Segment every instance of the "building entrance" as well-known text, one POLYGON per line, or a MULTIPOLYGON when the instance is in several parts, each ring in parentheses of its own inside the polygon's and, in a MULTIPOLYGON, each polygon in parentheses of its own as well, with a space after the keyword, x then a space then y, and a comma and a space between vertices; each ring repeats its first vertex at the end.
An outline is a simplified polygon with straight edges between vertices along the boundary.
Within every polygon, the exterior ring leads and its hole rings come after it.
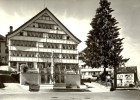
POLYGON ((42 84, 54 84, 54 79, 52 74, 48 73, 47 73, 42 70, 40 74, 41 76, 41 81, 40 79, 41 83, 42 84))
POLYGON ((40 72, 41 80, 40 79, 42 85, 43 84, 51 84, 60 83, 64 83, 64 76, 66 76, 62 73, 55 73, 51 74, 49 68, 45 69, 47 68, 43 68, 40 72))

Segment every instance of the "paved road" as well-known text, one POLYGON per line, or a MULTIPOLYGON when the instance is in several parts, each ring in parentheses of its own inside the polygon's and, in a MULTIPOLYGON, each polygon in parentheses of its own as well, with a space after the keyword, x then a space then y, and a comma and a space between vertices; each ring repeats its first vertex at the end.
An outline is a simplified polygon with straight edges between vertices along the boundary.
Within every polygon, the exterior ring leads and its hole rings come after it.
POLYGON ((0 94, 0 100, 140 100, 140 91, 138 90, 130 90, 132 91, 124 90, 116 90, 118 91, 108 92, 93 93, 91 92, 49 92, 45 93, 33 92, 21 94, 0 94))
MULTIPOLYGON (((84 83, 90 88, 86 89, 87 88, 83 89, 64 89, 58 90, 48 89, 48 87, 43 87, 45 86, 42 87, 41 85, 40 90, 39 92, 41 93, 44 92, 42 93, 47 92, 110 92, 110 89, 104 86, 101 86, 100 84, 93 82, 91 83, 84 83)), ((2 89, 0 89, 0 94, 13 94, 24 93, 22 94, 26 93, 24 94, 29 93, 31 93, 29 91, 29 87, 27 86, 21 85, 18 83, 5 83, 5 85, 6 87, 2 89)))

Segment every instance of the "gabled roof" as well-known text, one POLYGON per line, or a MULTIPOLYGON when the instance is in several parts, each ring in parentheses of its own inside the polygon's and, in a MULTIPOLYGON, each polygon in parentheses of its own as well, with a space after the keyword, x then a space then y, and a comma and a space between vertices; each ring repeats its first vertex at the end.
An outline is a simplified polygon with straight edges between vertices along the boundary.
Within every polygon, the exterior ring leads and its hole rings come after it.
POLYGON ((0 34, 0 41, 6 41, 6 38, 0 34))
POLYGON ((117 73, 137 73, 137 66, 132 66, 128 67, 120 67, 117 69, 117 73))
POLYGON ((7 32, 9 33, 5 36, 7 37, 8 37, 8 38, 12 36, 12 34, 15 34, 19 32, 23 29, 25 29, 25 28, 36 20, 38 19, 36 18, 38 18, 46 12, 47 12, 48 15, 53 19, 56 24, 58 24, 58 26, 62 28, 64 32, 68 34, 76 43, 80 43, 82 41, 80 40, 69 31, 57 18, 46 8, 40 12, 29 20, 18 28, 12 32, 7 32))

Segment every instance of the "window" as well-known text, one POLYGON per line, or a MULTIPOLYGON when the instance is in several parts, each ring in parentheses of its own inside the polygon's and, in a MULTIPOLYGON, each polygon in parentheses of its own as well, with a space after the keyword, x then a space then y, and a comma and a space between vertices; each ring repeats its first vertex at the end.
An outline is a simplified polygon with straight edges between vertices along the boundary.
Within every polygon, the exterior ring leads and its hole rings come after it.
POLYGON ((54 58, 59 58, 59 54, 58 53, 54 53, 54 58))
POLYGON ((18 33, 21 35, 19 36, 23 36, 23 32, 18 33))
POLYGON ((46 20, 50 20, 50 17, 48 16, 46 16, 46 20))
POLYGON ((57 34, 52 33, 48 34, 48 38, 55 39, 62 39, 62 35, 61 34, 57 34))
POLYGON ((34 69, 33 65, 33 62, 28 62, 28 67, 32 69, 33 67, 34 69))
POLYGON ((54 25, 50 24, 38 23, 38 28, 50 29, 54 29, 54 25))
POLYGON ((62 47, 62 49, 68 49, 72 50, 76 49, 76 45, 68 44, 63 44, 62 47))
POLYGON ((51 53, 46 53, 46 57, 51 57, 51 53))
POLYGON ((43 17, 42 17, 44 21, 46 19, 44 15, 43 17))
POLYGON ((8 48, 6 46, 5 53, 8 53, 8 48))
POLYGON ((32 41, 25 41, 17 40, 19 41, 15 40, 12 40, 11 45, 16 46, 21 46, 32 47, 36 47, 36 42, 32 41))
POLYGON ((38 19, 44 20, 48 20, 49 22, 50 18, 49 16, 43 16, 38 19))
POLYGON ((59 48, 59 44, 55 43, 45 43, 43 44, 45 48, 55 48, 53 49, 59 48))
POLYGON ((82 72, 83 75, 86 75, 86 72, 82 72))
POLYGON ((71 38, 68 36, 65 38, 68 40, 71 38))

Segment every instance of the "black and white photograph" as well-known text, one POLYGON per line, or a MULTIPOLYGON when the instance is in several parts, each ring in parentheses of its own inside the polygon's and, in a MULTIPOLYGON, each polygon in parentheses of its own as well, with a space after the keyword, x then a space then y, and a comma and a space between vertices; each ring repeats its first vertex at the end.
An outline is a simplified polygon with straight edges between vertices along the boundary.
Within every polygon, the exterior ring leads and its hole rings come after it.
POLYGON ((140 0, 0 0, 0 100, 140 100, 140 59, 139 61, 140 53, 140 0))

